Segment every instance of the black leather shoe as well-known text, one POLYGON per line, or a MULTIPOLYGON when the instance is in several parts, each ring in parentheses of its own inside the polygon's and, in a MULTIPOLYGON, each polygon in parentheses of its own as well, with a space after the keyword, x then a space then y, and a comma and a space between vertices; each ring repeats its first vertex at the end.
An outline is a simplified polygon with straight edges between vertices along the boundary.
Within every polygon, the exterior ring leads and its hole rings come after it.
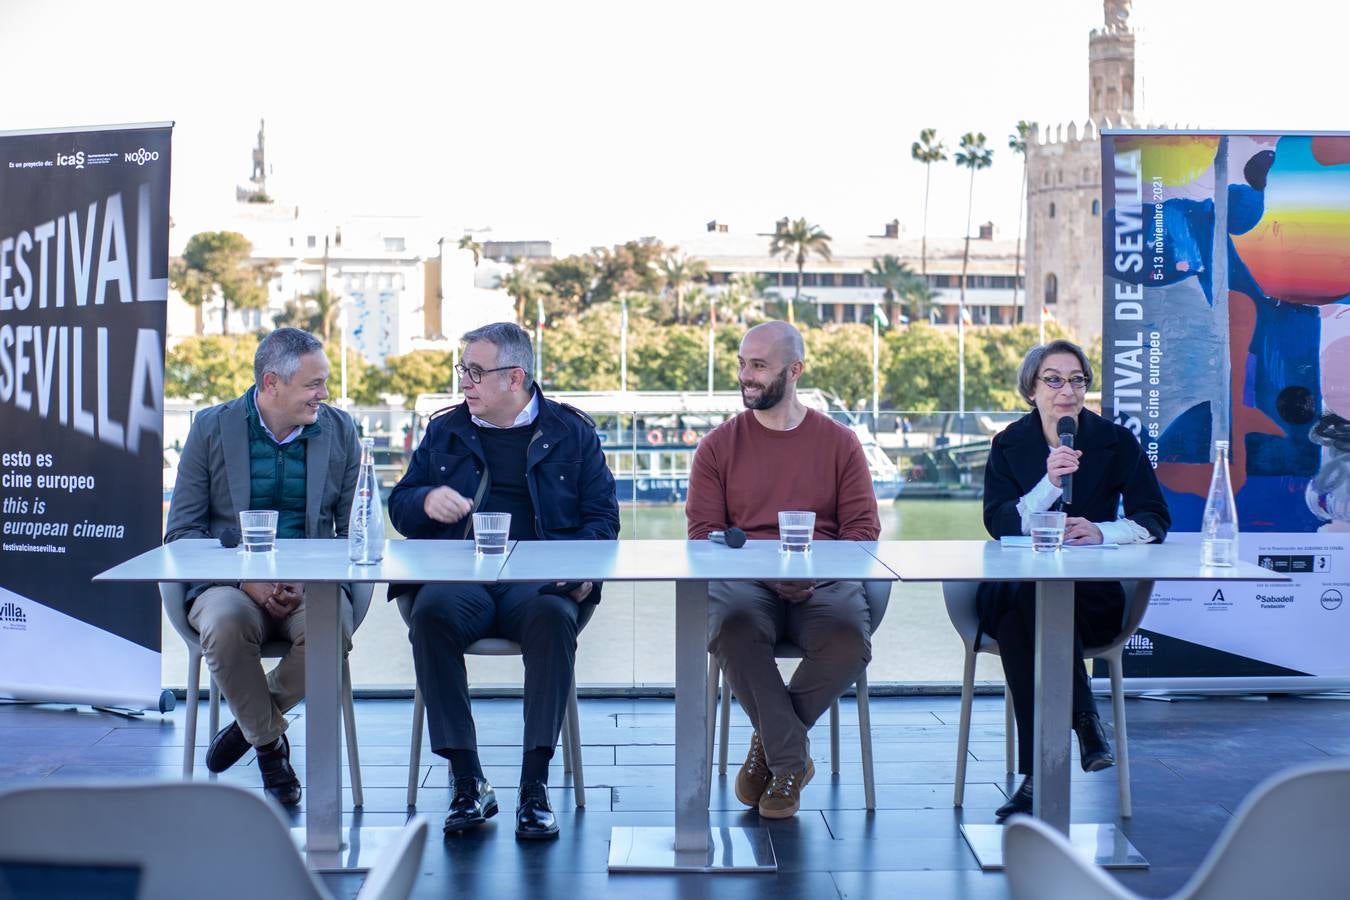
POLYGON ((211 773, 222 773, 241 759, 250 748, 250 744, 244 736, 236 720, 218 732, 211 741, 206 756, 206 766, 211 773))
POLYGON ((1113 766, 1115 762, 1111 749, 1098 715, 1094 713, 1079 713, 1074 716, 1073 727, 1079 742, 1081 767, 1086 772, 1096 772, 1113 766))
POLYGON ((290 748, 288 740, 284 733, 271 748, 259 748, 257 753, 258 765, 261 772, 265 792, 284 806, 290 807, 298 805, 301 799, 301 788, 300 783, 289 761, 290 748))
POLYGON ((999 807, 995 812, 996 818, 1001 822, 1011 815, 1019 813, 1024 814, 1031 814, 1033 799, 1033 777, 1027 774, 1017 790, 1006 803, 999 807))
POLYGON ((453 795, 443 829, 444 834, 454 834, 482 824, 498 813, 498 805, 494 789, 485 779, 474 776, 455 777, 453 784, 453 795))
POLYGON ((516 835, 519 840, 544 840, 556 838, 560 831, 550 804, 546 783, 535 781, 520 785, 518 805, 516 813, 516 835))

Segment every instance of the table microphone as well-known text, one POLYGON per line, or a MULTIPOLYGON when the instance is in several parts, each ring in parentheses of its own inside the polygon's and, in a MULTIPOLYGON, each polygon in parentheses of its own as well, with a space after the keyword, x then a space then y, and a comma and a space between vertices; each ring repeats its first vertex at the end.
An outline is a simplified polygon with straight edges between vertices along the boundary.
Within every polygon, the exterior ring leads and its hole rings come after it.
MULTIPOLYGON (((1066 416, 1059 419, 1057 430, 1061 445, 1072 449, 1074 445, 1074 440, 1076 433, 1076 420, 1072 417, 1066 416)), ((1062 485, 1062 501, 1066 506, 1072 503, 1072 474, 1066 474, 1061 477, 1062 485)))
POLYGON ((708 539, 712 541, 734 549, 742 547, 746 542, 746 533, 741 529, 736 527, 732 527, 724 531, 714 531, 709 533, 708 539))
POLYGON ((241 539, 241 535, 239 530, 233 527, 226 527, 220 534, 219 539, 221 546, 227 548, 233 548, 239 546, 241 539))

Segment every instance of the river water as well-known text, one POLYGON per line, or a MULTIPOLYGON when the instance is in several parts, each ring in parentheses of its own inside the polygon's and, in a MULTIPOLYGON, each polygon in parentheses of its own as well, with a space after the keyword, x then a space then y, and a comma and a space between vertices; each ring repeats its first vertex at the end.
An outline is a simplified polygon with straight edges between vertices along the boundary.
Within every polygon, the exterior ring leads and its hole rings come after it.
MULTIPOLYGON (((607 583, 603 601, 578 641, 577 678, 580 686, 624 688, 673 684, 674 587, 672 583, 607 583)), ((963 652, 961 643, 947 618, 939 585, 896 583, 885 619, 873 634, 873 660, 869 669, 869 682, 960 682, 963 652)), ((377 587, 369 614, 356 633, 350 660, 355 687, 411 687, 415 678, 406 629, 395 607, 385 601, 384 587, 377 587)), ((883 539, 985 539, 979 500, 903 499, 879 504, 883 539)), ((683 539, 686 531, 682 504, 622 507, 622 538, 683 539)), ((523 674, 518 657, 473 657, 469 662, 471 685, 519 687, 523 674)), ((164 628, 163 680, 167 687, 185 685, 186 657, 182 642, 166 621, 164 628)), ((1001 682, 998 660, 981 654, 977 679, 1001 682)))

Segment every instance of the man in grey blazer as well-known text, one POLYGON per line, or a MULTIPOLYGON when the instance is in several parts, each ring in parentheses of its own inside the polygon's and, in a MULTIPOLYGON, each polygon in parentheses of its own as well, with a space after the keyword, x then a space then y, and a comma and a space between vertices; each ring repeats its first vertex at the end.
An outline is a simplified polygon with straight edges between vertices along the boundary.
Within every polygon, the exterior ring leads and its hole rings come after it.
MULTIPOLYGON (((186 538, 218 538, 228 528, 237 528, 240 509, 270 509, 278 511, 278 538, 329 538, 345 536, 360 463, 357 429, 348 414, 325 404, 330 369, 320 341, 297 328, 279 328, 261 340, 254 359, 255 384, 240 397, 204 410, 194 418, 180 461, 168 517, 165 542, 186 538)), ((301 786, 289 762, 285 713, 302 699, 304 691, 305 611, 303 583, 192 584, 188 589, 189 621, 199 632, 205 658, 236 719, 213 738, 206 758, 209 771, 222 772, 255 747, 266 792, 285 805, 299 804, 301 786), (273 640, 289 641, 292 649, 270 673, 263 673, 260 645, 273 640)), ((350 648, 352 610, 349 597, 341 606, 344 648, 350 648)))

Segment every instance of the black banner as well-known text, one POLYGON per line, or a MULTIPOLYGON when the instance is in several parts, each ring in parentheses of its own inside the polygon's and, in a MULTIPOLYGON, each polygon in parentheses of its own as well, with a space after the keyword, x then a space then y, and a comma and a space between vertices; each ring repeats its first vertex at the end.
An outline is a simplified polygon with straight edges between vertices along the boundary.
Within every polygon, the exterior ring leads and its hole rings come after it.
POLYGON ((0 696, 140 705, 158 703, 161 614, 153 585, 91 585, 91 576, 160 543, 162 522, 164 340, 167 296, 171 127, 163 125, 0 135, 0 696))

